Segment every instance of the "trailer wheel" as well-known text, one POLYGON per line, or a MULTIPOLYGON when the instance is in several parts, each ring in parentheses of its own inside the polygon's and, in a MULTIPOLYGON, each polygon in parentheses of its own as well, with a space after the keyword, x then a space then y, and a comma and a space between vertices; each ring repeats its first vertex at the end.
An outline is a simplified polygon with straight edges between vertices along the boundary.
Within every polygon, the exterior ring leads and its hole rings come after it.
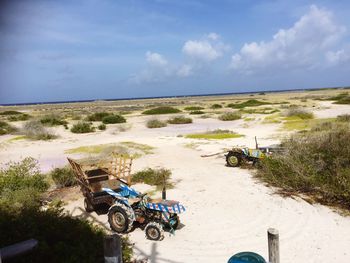
POLYGON ((133 213, 132 209, 125 205, 120 203, 117 203, 110 208, 108 214, 108 220, 111 229, 118 233, 125 233, 129 232, 132 228, 134 220, 133 219, 133 213))
POLYGON ((89 213, 94 211, 95 210, 93 204, 87 199, 89 198, 84 198, 84 207, 85 211, 89 213))
POLYGON ((239 167, 242 161, 242 157, 240 153, 234 152, 229 152, 226 156, 226 160, 227 166, 232 167, 239 167))
POLYGON ((162 225, 156 222, 151 222, 146 225, 145 230, 146 237, 151 240, 158 241, 163 239, 164 237, 164 231, 162 225))

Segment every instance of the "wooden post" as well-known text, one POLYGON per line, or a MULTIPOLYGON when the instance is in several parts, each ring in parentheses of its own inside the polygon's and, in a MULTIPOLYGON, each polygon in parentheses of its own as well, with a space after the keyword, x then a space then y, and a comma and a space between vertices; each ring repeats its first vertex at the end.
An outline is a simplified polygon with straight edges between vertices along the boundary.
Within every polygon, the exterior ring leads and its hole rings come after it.
POLYGON ((269 262, 272 263, 280 263, 279 246, 279 231, 273 228, 269 228, 267 232, 268 232, 268 246, 269 262))
POLYGON ((113 235, 108 235, 104 237, 104 257, 105 263, 122 263, 122 255, 121 240, 118 234, 111 234, 113 235))

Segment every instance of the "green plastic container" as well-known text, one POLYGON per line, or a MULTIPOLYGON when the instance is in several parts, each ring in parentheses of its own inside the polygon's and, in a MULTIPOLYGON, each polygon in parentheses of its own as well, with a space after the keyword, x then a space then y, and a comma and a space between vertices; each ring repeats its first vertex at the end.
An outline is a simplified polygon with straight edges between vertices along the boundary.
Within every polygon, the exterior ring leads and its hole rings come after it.
POLYGON ((228 263, 267 263, 262 256, 259 255, 253 252, 241 252, 234 255, 229 259, 228 263))

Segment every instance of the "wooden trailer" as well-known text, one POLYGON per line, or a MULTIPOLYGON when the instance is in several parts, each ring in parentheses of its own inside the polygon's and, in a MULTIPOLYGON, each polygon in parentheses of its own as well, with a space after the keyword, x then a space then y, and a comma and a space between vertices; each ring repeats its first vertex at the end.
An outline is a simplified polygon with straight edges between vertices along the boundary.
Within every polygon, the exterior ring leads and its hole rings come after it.
POLYGON ((116 192, 120 192, 120 183, 130 185, 131 181, 130 175, 131 171, 132 159, 126 156, 116 154, 112 154, 111 158, 96 165, 83 166, 76 161, 70 158, 67 158, 72 168, 84 196, 84 207, 87 212, 92 212, 100 205, 104 204, 110 206, 113 204, 113 197, 101 189, 104 188, 110 188, 116 192))

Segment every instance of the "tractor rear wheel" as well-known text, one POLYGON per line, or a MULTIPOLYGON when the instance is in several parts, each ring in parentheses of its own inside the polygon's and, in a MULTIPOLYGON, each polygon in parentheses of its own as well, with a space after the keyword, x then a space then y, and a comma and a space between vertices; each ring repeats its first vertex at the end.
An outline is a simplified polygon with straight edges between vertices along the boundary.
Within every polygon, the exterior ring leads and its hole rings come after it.
POLYGON ((159 223, 155 222, 151 222, 146 225, 145 230, 146 237, 151 240, 158 241, 163 239, 164 237, 164 233, 163 226, 159 223))
POLYGON ((109 210, 108 215, 108 220, 111 229, 118 233, 125 233, 129 232, 132 228, 134 219, 133 221, 132 213, 133 213, 132 209, 123 204, 118 203, 118 204, 113 205, 109 210))
POLYGON ((232 167, 239 167, 242 161, 242 155, 240 153, 236 152, 229 152, 226 156, 226 160, 227 166, 232 167))

